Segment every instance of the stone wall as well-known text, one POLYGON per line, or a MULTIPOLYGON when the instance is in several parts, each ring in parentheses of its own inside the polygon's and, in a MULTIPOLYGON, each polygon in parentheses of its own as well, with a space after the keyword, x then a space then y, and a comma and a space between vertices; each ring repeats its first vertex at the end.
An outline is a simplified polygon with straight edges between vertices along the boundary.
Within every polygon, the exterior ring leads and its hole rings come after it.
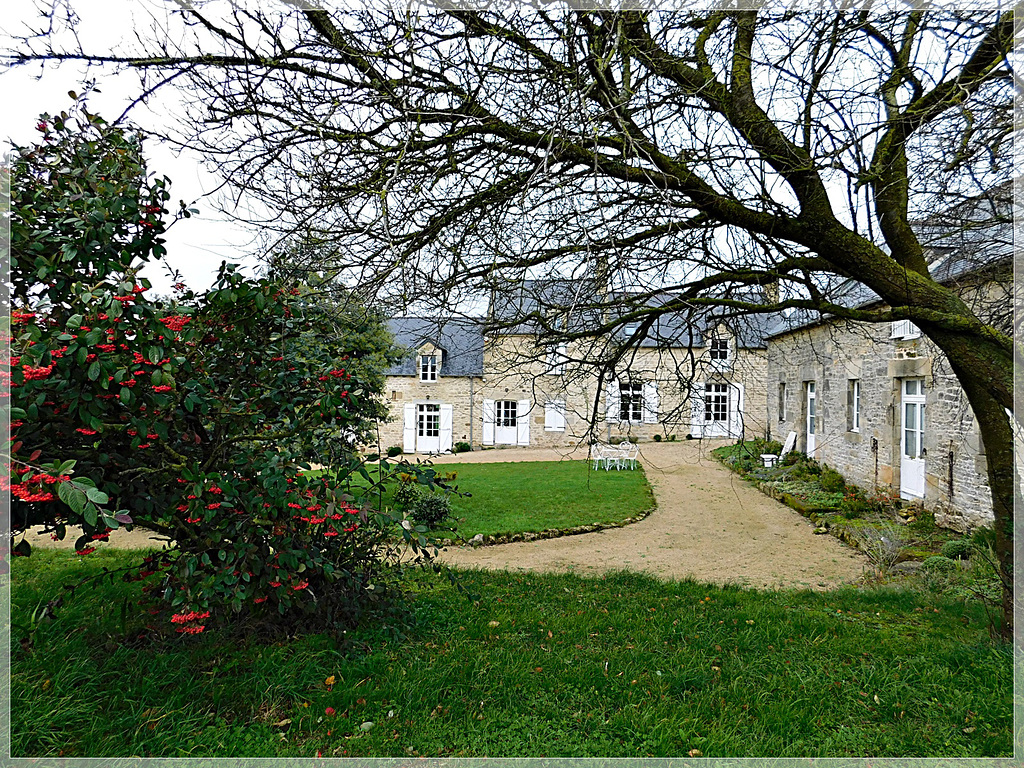
POLYGON ((907 378, 923 378, 926 386, 924 446, 926 450, 924 506, 935 512, 937 523, 963 531, 992 522, 991 501, 977 426, 965 397, 942 354, 924 336, 911 340, 890 339, 891 325, 833 321, 770 339, 767 364, 768 412, 774 438, 784 441, 791 430, 798 432, 797 450, 807 450, 806 382, 816 382, 818 415, 815 458, 836 469, 848 479, 864 488, 900 495, 902 381, 907 378), (860 432, 851 430, 850 380, 860 381, 860 432), (780 418, 778 384, 786 384, 785 418, 780 418))
POLYGON ((532 335, 507 335, 488 339, 484 353, 484 375, 479 377, 446 377, 442 369, 436 382, 420 382, 417 376, 389 376, 384 397, 391 405, 391 420, 380 428, 381 448, 403 444, 403 405, 412 402, 433 402, 453 404, 453 442, 471 442, 476 448, 483 444, 483 400, 530 401, 530 446, 573 446, 594 439, 652 440, 655 434, 683 439, 695 429, 688 381, 730 381, 744 386, 744 417, 741 423, 747 437, 764 435, 768 430, 765 382, 767 362, 764 350, 731 350, 731 359, 725 368, 711 364, 707 349, 664 349, 643 348, 632 353, 621 368, 643 382, 656 382, 659 402, 657 422, 649 423, 607 421, 607 392, 598 393, 598 370, 582 361, 596 359, 603 350, 594 350, 589 339, 564 350, 570 361, 553 372, 546 349, 538 348, 532 335), (553 400, 565 402, 565 431, 545 430, 545 403, 553 400))

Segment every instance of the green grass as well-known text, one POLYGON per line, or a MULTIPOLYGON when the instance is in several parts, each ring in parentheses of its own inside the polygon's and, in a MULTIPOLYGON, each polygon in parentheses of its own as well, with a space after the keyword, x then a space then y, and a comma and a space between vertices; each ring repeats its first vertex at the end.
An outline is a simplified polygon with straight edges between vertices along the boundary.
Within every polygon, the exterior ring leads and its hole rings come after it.
MULTIPOLYGON (((12 652, 12 756, 69 756, 343 756, 684 756, 696 748, 705 756, 995 756, 1011 754, 1011 657, 1008 647, 990 645, 982 607, 947 595, 889 585, 816 593, 717 588, 623 573, 601 578, 466 571, 460 579, 481 601, 473 605, 445 581, 425 576, 414 580, 403 627, 366 623, 340 645, 320 635, 267 646, 256 637, 230 638, 216 632, 131 648, 119 642, 121 601, 138 593, 140 584, 115 584, 81 591, 37 635, 33 650, 22 649, 16 629, 12 652)), ((59 551, 41 551, 13 563, 13 620, 18 622, 65 579, 123 563, 125 554, 102 550, 85 558, 59 551)), ((140 619, 126 627, 134 637, 140 619)))
MULTIPOLYGON (((433 467, 440 474, 456 472, 455 486, 467 496, 452 496, 452 526, 456 527, 456 535, 467 539, 479 534, 537 532, 549 529, 561 529, 596 523, 615 523, 650 510, 655 506, 652 490, 641 467, 628 471, 594 471, 588 461, 554 461, 548 462, 474 463, 439 464, 433 467)), ((389 484, 382 497, 383 505, 391 505, 394 494, 394 484, 389 484)), ((360 495, 360 486, 354 482, 352 490, 355 495, 360 495)), ((443 531, 437 531, 439 537, 450 535, 443 531)))
POLYGON ((554 462, 536 462, 438 465, 438 471, 457 472, 456 483, 460 491, 471 493, 470 497, 452 498, 452 511, 458 535, 468 538, 477 535, 516 532, 535 532, 553 528, 559 529, 595 523, 613 523, 649 511, 655 504, 652 492, 642 468, 629 471, 594 471, 587 461, 558 461, 554 462))

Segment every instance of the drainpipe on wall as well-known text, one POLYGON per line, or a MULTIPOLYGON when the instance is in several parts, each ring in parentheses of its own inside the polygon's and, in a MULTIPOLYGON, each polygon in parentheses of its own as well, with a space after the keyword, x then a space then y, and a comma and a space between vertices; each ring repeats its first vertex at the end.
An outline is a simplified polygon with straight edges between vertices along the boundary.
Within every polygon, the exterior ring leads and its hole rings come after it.
POLYGON ((470 394, 470 399, 469 414, 470 418, 469 431, 469 443, 472 448, 474 444, 474 376, 469 376, 470 394))

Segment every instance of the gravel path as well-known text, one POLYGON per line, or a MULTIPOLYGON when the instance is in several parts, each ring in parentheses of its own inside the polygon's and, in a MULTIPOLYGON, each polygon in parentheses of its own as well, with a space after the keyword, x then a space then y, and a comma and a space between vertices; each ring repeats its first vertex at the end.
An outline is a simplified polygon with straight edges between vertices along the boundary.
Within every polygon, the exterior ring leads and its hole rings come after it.
MULTIPOLYGON (((721 441, 688 441, 675 443, 648 443, 641 446, 641 460, 657 499, 657 510, 643 521, 621 528, 553 539, 476 548, 447 548, 441 556, 445 562, 463 567, 517 570, 571 571, 584 575, 619 569, 641 570, 663 578, 687 578, 718 584, 731 583, 760 588, 795 587, 822 589, 858 579, 868 563, 862 554, 830 536, 813 534, 814 526, 795 511, 765 495, 717 462, 708 452, 721 441)), ((546 449, 508 449, 476 452, 441 458, 436 463, 465 462, 539 461, 586 457, 585 451, 568 452, 546 449)))
MULTIPOLYGON (((687 578, 718 584, 732 583, 759 588, 791 587, 828 588, 858 579, 868 563, 863 555, 829 535, 814 535, 812 524, 793 510, 767 496, 714 460, 708 452, 722 441, 687 441, 642 444, 640 458, 654 491, 658 507, 646 520, 625 527, 553 539, 476 548, 451 546, 442 552, 442 561, 462 567, 538 571, 571 571, 585 575, 620 569, 644 571, 663 578, 687 578)), ((552 461, 567 458, 586 458, 586 449, 492 449, 436 458, 435 463, 552 461)), ((132 532, 113 532, 109 546, 130 548, 162 546, 149 532, 137 529, 132 532)), ((28 533, 32 546, 72 547, 76 537, 70 532, 63 542, 52 542, 48 536, 28 533)))

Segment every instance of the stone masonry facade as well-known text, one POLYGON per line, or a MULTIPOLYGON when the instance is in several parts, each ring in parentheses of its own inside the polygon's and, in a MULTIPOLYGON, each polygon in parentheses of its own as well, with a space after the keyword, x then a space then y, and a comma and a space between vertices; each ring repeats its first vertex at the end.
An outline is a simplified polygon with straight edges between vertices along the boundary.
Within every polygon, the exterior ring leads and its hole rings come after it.
POLYGON ((816 415, 814 456, 863 488, 915 499, 934 512, 938 524, 964 531, 992 523, 991 500, 979 431, 965 397, 943 356, 926 338, 893 338, 890 325, 832 321, 773 338, 769 340, 767 368, 769 418, 774 438, 784 442, 790 431, 797 432, 797 450, 808 450, 808 382, 815 385, 816 415), (924 383, 923 451, 924 471, 923 496, 907 494, 901 438, 905 423, 904 383, 908 379, 924 383), (859 388, 859 417, 854 424, 854 381, 859 388))

